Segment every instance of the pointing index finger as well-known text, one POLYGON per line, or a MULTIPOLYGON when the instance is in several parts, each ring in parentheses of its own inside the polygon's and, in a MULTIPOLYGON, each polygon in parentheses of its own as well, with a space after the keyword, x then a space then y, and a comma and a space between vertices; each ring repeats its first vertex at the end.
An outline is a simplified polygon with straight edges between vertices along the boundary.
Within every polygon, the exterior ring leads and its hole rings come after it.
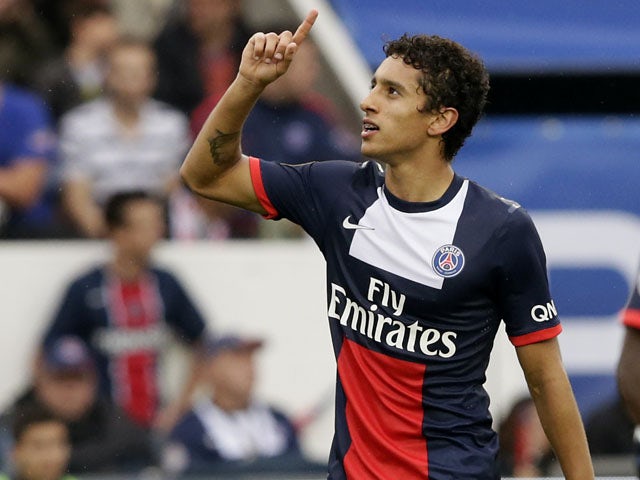
POLYGON ((318 16, 318 12, 316 9, 312 9, 307 15, 305 19, 300 25, 294 34, 291 41, 299 45, 305 40, 309 33, 315 21, 318 16))

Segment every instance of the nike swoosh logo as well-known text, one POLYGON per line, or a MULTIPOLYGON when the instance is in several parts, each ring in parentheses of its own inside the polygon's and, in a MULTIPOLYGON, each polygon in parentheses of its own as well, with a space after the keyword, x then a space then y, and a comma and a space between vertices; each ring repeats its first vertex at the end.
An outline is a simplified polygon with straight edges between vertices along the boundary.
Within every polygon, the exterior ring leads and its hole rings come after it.
POLYGON ((342 225, 345 229, 352 230, 360 229, 369 230, 375 230, 375 228, 358 224, 352 223, 350 219, 351 215, 348 215, 343 221, 342 225))

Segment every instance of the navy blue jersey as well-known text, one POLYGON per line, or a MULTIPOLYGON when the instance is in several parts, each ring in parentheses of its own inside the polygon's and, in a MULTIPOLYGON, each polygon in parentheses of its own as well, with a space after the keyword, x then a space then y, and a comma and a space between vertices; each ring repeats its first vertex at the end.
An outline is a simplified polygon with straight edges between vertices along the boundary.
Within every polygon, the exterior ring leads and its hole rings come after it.
POLYGON ((518 346, 553 338, 562 330, 549 291, 544 250, 530 217, 518 204, 504 199, 458 175, 440 200, 414 204, 397 198, 385 188, 383 171, 377 163, 323 162, 296 166, 275 164, 251 158, 251 173, 256 194, 271 218, 285 217, 301 225, 320 247, 327 264, 327 310, 337 364, 336 430, 330 456, 329 475, 330 480, 373 478, 394 480, 400 478, 440 480, 454 478, 499 479, 496 463, 498 445, 488 408, 489 400, 483 385, 496 330, 503 319, 511 342, 518 346))
POLYGON ((70 284, 54 317, 44 336, 44 343, 49 343, 64 335, 74 335, 83 339, 92 350, 96 358, 102 393, 110 397, 132 417, 145 425, 149 425, 159 405, 160 390, 157 358, 160 353, 168 344, 170 330, 183 341, 191 343, 201 338, 205 330, 205 321, 177 278, 168 271, 154 268, 148 269, 140 279, 134 282, 124 283, 111 274, 105 265, 90 270, 77 278, 70 284), (126 294, 135 286, 134 296, 126 294))

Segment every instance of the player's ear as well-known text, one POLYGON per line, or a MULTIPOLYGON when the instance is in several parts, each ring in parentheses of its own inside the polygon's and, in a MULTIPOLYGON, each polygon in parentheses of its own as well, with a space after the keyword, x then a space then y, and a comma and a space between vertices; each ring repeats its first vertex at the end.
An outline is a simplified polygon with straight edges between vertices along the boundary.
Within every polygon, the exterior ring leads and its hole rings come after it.
POLYGON ((428 126, 427 133, 431 136, 438 136, 443 134, 453 127, 457 121, 459 115, 457 109, 450 107, 444 107, 436 114, 428 126))

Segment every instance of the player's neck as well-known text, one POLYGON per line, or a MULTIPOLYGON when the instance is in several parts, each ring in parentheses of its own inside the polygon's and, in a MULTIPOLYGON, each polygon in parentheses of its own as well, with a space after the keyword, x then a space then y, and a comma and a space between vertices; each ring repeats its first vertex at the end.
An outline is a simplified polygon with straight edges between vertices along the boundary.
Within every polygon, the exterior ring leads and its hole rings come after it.
POLYGON ((139 259, 132 258, 122 255, 116 255, 110 266, 112 271, 121 281, 129 282, 139 279, 148 267, 148 263, 139 259))
POLYGON ((235 396, 230 394, 226 394, 218 392, 214 394, 212 401, 216 405, 222 410, 229 413, 234 412, 246 410, 250 404, 249 399, 245 398, 238 398, 235 396))
POLYGON ((429 202, 439 200, 453 181, 454 173, 450 163, 443 160, 427 164, 423 162, 415 163, 400 163, 387 166, 385 173, 385 186, 394 195, 403 200, 411 202, 429 202))

